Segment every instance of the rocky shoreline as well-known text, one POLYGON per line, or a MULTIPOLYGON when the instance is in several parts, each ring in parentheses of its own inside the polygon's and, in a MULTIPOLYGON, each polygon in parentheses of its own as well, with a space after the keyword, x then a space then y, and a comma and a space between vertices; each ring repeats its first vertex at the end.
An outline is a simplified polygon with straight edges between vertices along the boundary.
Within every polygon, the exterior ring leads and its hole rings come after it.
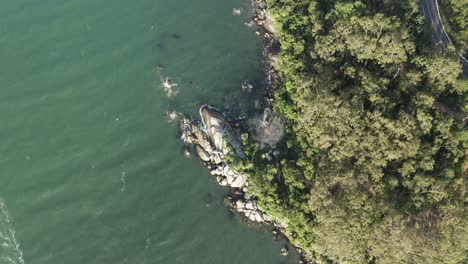
POLYGON ((263 55, 265 62, 266 83, 264 93, 263 107, 266 109, 272 110, 274 99, 274 92, 281 86, 281 80, 278 65, 278 61, 280 50, 280 43, 275 37, 276 31, 267 6, 267 0, 252 0, 252 5, 254 10, 254 14, 251 21, 246 24, 254 24, 256 28, 256 34, 263 36, 264 40, 263 55))
POLYGON ((232 194, 225 199, 225 204, 232 210, 241 213, 248 221, 261 223, 273 221, 261 210, 247 194, 249 183, 246 175, 240 173, 233 169, 230 164, 226 159, 227 155, 241 159, 245 158, 240 135, 238 130, 234 129, 229 121, 222 114, 212 107, 205 105, 200 108, 200 115, 201 121, 185 118, 181 118, 180 123, 181 138, 188 147, 194 149, 204 165, 216 179, 219 185, 232 188, 232 194))
MULTIPOLYGON (((274 144, 281 139, 284 130, 282 120, 273 113, 274 95, 276 90, 280 87, 281 83, 278 66, 278 57, 280 50, 280 45, 275 36, 275 29, 268 10, 266 0, 252 0, 254 14, 251 21, 245 23, 249 26, 255 26, 256 34, 264 38, 264 45, 262 54, 265 61, 265 80, 264 95, 262 103, 263 113, 262 118, 254 122, 261 124, 257 129, 252 127, 245 129, 246 125, 238 123, 234 125, 230 120, 219 111, 213 107, 205 105, 200 108, 200 121, 187 118, 180 114, 174 112, 167 114, 170 119, 179 119, 179 127, 182 139, 186 145, 187 149, 186 153, 190 154, 190 149, 194 150, 205 166, 216 179, 219 185, 229 187, 231 191, 224 201, 225 205, 234 212, 238 212, 247 222, 270 224, 276 228, 272 231, 274 241, 280 236, 285 238, 288 243, 298 251, 301 257, 300 263, 315 263, 302 249, 290 243, 284 232, 284 225, 274 220, 258 207, 248 193, 249 184, 247 175, 240 173, 233 169, 227 157, 243 159, 245 155, 242 142, 253 139, 260 146, 265 145, 270 148, 270 152, 274 153, 274 144), (269 133, 274 130, 280 133, 269 133), (267 137, 270 140, 262 140, 267 137)), ((281 251, 282 255, 288 255, 288 248, 284 247, 281 251)))
MULTIPOLYGON (((252 0, 252 5, 254 10, 254 14, 251 21, 256 25, 257 31, 256 30, 257 35, 262 35, 264 39, 263 56, 265 60, 266 82, 263 104, 264 112, 263 118, 267 122, 269 116, 272 116, 275 94, 275 93, 280 87, 282 83, 279 71, 279 62, 280 44, 275 35, 276 31, 270 12, 268 8, 267 0, 252 0)), ((291 243, 284 231, 284 227, 273 219, 270 223, 276 228, 273 232, 274 239, 281 234, 288 242, 300 255, 300 263, 307 264, 316 264, 317 262, 299 246, 291 243)), ((282 249, 282 255, 284 252, 282 249)))

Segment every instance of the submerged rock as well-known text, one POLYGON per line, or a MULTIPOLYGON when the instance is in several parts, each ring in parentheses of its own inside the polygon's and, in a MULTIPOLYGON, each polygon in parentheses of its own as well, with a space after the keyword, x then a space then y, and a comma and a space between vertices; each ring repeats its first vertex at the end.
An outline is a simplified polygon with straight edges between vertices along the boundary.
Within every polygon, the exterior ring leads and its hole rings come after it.
POLYGON ((165 115, 166 115, 167 120, 170 122, 172 122, 178 119, 179 118, 179 114, 175 111, 167 111, 165 115))
POLYGON ((251 93, 250 92, 252 91, 254 87, 253 87, 252 83, 251 83, 248 81, 244 81, 242 84, 241 88, 243 92, 251 93))

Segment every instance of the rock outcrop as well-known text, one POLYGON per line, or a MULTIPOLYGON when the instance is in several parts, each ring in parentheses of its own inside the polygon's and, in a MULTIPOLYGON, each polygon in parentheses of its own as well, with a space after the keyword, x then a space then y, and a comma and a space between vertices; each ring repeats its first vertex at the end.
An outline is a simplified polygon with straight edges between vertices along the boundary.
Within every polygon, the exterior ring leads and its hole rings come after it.
POLYGON ((182 134, 181 138, 188 146, 194 146, 195 151, 206 167, 210 169, 211 175, 215 176, 219 185, 232 188, 237 195, 234 198, 230 196, 226 203, 229 208, 242 214, 248 220, 254 222, 268 222, 272 220, 259 208, 255 204, 247 194, 249 184, 247 176, 234 170, 226 159, 227 154, 241 159, 245 159, 245 155, 239 134, 233 129, 230 123, 225 116, 213 108, 208 106, 201 106, 200 111, 201 122, 184 118, 180 118, 180 129, 182 134))
POLYGON ((211 141, 215 147, 216 151, 220 152, 224 154, 231 154, 239 157, 243 159, 245 158, 245 153, 244 153, 240 139, 236 132, 233 129, 230 124, 222 114, 212 108, 205 105, 200 108, 200 116, 208 137, 211 141))

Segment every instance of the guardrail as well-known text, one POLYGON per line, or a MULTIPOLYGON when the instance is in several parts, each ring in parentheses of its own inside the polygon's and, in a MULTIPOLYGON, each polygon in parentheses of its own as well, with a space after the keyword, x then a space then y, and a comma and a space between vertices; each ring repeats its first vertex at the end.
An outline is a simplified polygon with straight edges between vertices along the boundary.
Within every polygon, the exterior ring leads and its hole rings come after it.
MULTIPOLYGON (((437 0, 434 0, 436 4, 437 13, 438 17, 439 20, 441 25, 442 25, 442 29, 443 31, 450 43, 451 44, 453 45, 453 43, 450 38, 446 31, 444 26, 442 22, 442 20, 440 14, 438 2, 437 0)), ((461 53, 457 52, 458 56, 460 57, 463 62, 464 63, 468 65, 468 61, 461 53)))

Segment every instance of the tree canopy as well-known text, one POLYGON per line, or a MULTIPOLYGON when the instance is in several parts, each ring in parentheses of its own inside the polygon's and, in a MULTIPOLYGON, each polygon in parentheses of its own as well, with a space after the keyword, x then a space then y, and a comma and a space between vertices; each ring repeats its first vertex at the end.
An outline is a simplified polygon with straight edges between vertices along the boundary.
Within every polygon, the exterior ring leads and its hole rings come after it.
POLYGON ((276 94, 276 110, 284 115, 288 124, 288 135, 275 162, 266 162, 261 150, 249 145, 247 151, 250 161, 242 161, 242 167, 249 175, 251 195, 257 199, 258 204, 287 227, 285 231, 293 243, 300 245, 311 256, 324 262, 353 263, 461 263, 468 260, 468 228, 465 191, 467 186, 464 158, 468 143, 468 133, 459 117, 467 108, 468 85, 461 78, 462 69, 454 50, 439 50, 433 46, 417 1, 406 0, 358 1, 335 0, 270 0, 269 4, 281 44, 280 68, 284 85, 276 94))

